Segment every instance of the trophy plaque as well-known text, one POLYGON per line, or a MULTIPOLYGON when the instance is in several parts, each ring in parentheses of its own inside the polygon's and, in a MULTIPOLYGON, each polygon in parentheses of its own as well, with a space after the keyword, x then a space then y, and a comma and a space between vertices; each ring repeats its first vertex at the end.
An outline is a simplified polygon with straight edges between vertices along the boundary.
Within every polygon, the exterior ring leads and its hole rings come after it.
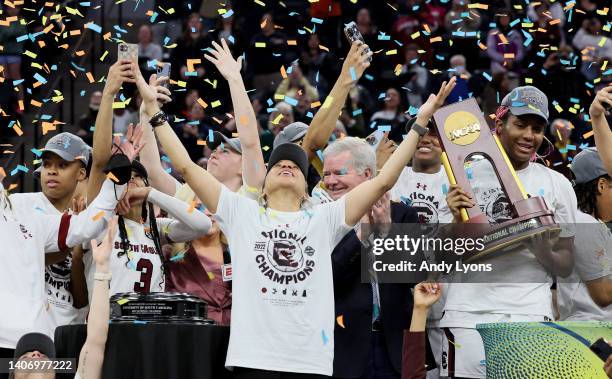
POLYGON ((477 238, 483 238, 484 249, 478 252, 465 253, 462 259, 467 262, 492 257, 510 249, 521 240, 546 231, 559 232, 560 228, 542 197, 531 197, 527 195, 498 138, 491 132, 475 99, 471 98, 466 100, 443 107, 434 113, 433 118, 443 150, 441 158, 450 184, 459 184, 466 193, 476 200, 472 184, 475 178, 474 169, 478 167, 487 169, 478 171, 475 175, 488 176, 486 180, 496 183, 496 187, 503 191, 503 201, 492 205, 487 213, 494 213, 502 216, 500 221, 492 221, 477 203, 474 207, 461 209, 462 224, 456 224, 455 235, 477 238))
POLYGON ((212 320, 207 319, 207 304, 201 298, 184 293, 140 293, 131 292, 127 293, 120 293, 113 295, 110 299, 110 303, 111 313, 110 318, 113 323, 130 323, 137 322, 162 323, 180 323, 203 324, 214 324, 212 320))

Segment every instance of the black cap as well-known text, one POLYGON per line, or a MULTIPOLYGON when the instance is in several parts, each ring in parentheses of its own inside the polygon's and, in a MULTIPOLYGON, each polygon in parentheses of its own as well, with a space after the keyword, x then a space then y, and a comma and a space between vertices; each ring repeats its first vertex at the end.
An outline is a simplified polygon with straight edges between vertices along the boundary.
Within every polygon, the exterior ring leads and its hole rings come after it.
POLYGON ((293 162, 299 167, 303 174, 305 179, 307 177, 309 164, 308 159, 306 153, 299 145, 292 143, 282 143, 274 148, 272 152, 268 163, 267 172, 269 172, 273 166, 277 163, 282 160, 288 160, 293 162))
POLYGON ((34 351, 38 351, 44 354, 49 358, 55 358, 56 356, 55 346, 53 342, 50 337, 44 334, 40 333, 29 333, 22 336, 19 340, 15 349, 14 358, 17 359, 26 353, 34 351))

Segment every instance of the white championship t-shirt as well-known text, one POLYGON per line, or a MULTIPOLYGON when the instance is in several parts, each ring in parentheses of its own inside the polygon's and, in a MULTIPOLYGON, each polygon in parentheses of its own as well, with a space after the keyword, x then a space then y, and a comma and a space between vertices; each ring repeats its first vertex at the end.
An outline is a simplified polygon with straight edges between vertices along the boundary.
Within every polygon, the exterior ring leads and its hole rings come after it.
POLYGON ((605 224, 582 212, 578 211, 577 220, 577 232, 575 238, 575 264, 573 273, 567 278, 557 278, 558 284, 558 301, 561 320, 574 321, 586 321, 591 320, 608 321, 612 320, 612 305, 602 308, 595 303, 590 296, 585 282, 607 277, 612 275, 612 234, 605 224))
MULTIPOLYGON (((518 248, 501 256, 486 261, 494 266, 493 272, 479 272, 470 274, 479 283, 451 283, 444 309, 445 313, 440 323, 441 327, 474 327, 476 323, 482 322, 482 313, 514 315, 526 315, 548 317, 552 319, 552 297, 550 289, 553 279, 532 253, 521 244, 518 248), (473 312, 472 317, 466 312, 473 312)), ((555 221, 562 227, 560 237, 573 237, 576 217, 577 201, 571 183, 561 174, 537 163, 530 163, 527 168, 516 172, 528 195, 543 197, 549 209, 553 210, 555 221)), ((488 217, 503 220, 507 215, 507 201, 497 181, 490 179, 496 175, 490 166, 477 160, 472 166, 472 173, 468 173, 477 202, 488 217)))
MULTIPOLYGON (((70 289, 72 260, 70 252, 64 261, 51 265, 45 266, 45 272, 44 277, 47 300, 50 306, 49 313, 54 327, 65 325, 79 324, 84 322, 85 312, 81 312, 73 306, 74 302, 70 289)), ((61 212, 57 210, 41 191, 34 193, 18 193, 10 195, 10 200, 14 210, 19 218, 27 217, 28 214, 35 213, 39 213, 51 215, 61 215, 61 212)))
POLYGON ((344 198, 334 202, 313 206, 298 212, 281 212, 262 208, 257 202, 234 193, 223 185, 216 215, 221 229, 228 238, 233 268, 233 295, 231 332, 226 362, 227 367, 242 367, 287 372, 320 374, 331 376, 333 368, 334 302, 331 254, 335 246, 351 228, 345 224, 345 203, 344 198))
MULTIPOLYGON (((115 236, 110 257, 110 272, 112 276, 110 283, 109 296, 119 293, 130 292, 164 292, 162 269, 162 263, 153 241, 146 233, 144 225, 134 221, 124 218, 125 225, 130 245, 125 247, 128 255, 124 254, 124 247, 119 232, 119 226, 115 236)), ((92 253, 86 253, 84 260, 88 288, 93 288, 94 283, 95 265, 92 253)), ((157 218, 160 234, 166 220, 172 220, 157 218)), ((101 235, 96 240, 101 242, 105 235, 101 235)), ((91 301, 92 290, 89 295, 91 301)))

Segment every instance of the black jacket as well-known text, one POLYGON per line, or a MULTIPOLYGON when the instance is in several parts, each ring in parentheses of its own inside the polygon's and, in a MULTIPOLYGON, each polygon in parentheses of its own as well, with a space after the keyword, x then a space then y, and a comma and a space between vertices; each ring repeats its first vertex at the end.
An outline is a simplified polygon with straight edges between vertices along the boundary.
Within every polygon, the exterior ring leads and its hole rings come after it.
MULTIPOLYGON (((335 248, 332 255, 336 317, 342 315, 344 328, 336 323, 334 334, 334 376, 350 378, 361 376, 367 363, 371 342, 373 301, 372 296, 372 288, 370 283, 361 283, 361 261, 360 254, 362 246, 354 231, 350 231, 335 248)), ((380 318, 390 360, 399 375, 401 372, 403 330, 409 328, 413 303, 410 288, 414 285, 408 284, 379 284, 380 302, 381 309, 380 318)), ((418 223, 418 218, 415 209, 404 204, 391 202, 391 218, 394 223, 418 223)))

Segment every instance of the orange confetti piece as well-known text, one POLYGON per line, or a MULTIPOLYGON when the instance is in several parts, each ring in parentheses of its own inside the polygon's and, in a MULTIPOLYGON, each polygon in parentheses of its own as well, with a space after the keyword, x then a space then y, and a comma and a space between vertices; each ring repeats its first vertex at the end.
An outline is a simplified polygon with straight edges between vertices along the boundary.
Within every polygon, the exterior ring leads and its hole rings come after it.
POLYGON ((285 68, 283 64, 280 69, 280 72, 283 79, 286 79, 287 77, 286 69, 285 68))
POLYGON ((106 179, 107 178, 112 181, 116 183, 120 182, 119 181, 119 179, 111 172, 110 172, 106 175, 106 179))
POLYGON ((321 102, 320 101, 316 101, 316 102, 311 103, 311 108, 316 108, 320 106, 321 106, 321 102))
POLYGON ((93 217, 92 218, 93 221, 98 221, 103 217, 105 212, 103 211, 101 211, 93 217))
POLYGON ((551 25, 555 25, 560 23, 562 21, 559 19, 554 19, 550 21, 549 24, 551 25))
POLYGON ((194 64, 199 64, 201 63, 201 59, 187 59, 187 68, 189 72, 194 72, 195 70, 194 64))
POLYGON ((487 49, 486 45, 485 45, 481 42, 478 43, 479 48, 481 48, 481 50, 485 50, 487 49))
POLYGON ((197 140, 197 145, 200 146, 206 146, 206 141, 202 140, 197 140))
POLYGON ((89 81, 89 83, 94 83, 95 81, 92 74, 90 73, 92 72, 88 72, 87 71, 86 76, 89 81))
POLYGON ((24 111, 25 107, 24 109, 24 105, 23 100, 18 100, 18 106, 21 111, 24 111))
POLYGON ((593 136, 594 132, 593 130, 590 131, 583 134, 583 138, 586 139, 591 138, 589 137, 593 136))
POLYGON ((239 121, 241 125, 247 125, 249 121, 249 118, 248 117, 243 115, 244 116, 240 116, 239 121))
POLYGON ((515 58, 515 54, 513 53, 505 53, 504 55, 504 59, 513 59, 515 58))
POLYGON ((72 30, 69 32, 70 36, 80 35, 81 33, 81 31, 79 30, 72 30))
POLYGON ((319 48, 322 50, 329 52, 329 49, 326 47, 322 45, 319 45, 319 48))
POLYGON ((6 173, 3 167, 0 167, 0 178, 6 177, 6 173))
POLYGON ((12 128, 18 136, 22 136, 23 134, 23 132, 19 126, 15 125, 14 124, 12 128))
POLYGON ((197 103, 205 109, 209 106, 208 105, 203 99, 199 98, 198 97, 197 103))
POLYGON ((33 99, 32 99, 30 103, 32 105, 36 107, 41 107, 42 105, 42 103, 33 99))
POLYGON ((338 317, 337 315, 336 321, 339 326, 343 328, 345 328, 344 322, 343 315, 339 315, 338 317))
POLYGON ((18 184, 14 183, 10 185, 9 186, 8 191, 12 191, 14 189, 18 187, 18 184))
POLYGON ((287 44, 290 46, 297 46, 297 41, 295 40, 287 40, 287 44))
POLYGON ((430 39, 430 43, 439 42, 443 41, 441 36, 436 36, 438 37, 434 37, 430 39))
POLYGON ((505 34, 499 33, 498 35, 501 41, 501 44, 509 44, 509 42, 505 36, 503 35, 505 34))
POLYGON ((194 200, 193 199, 190 203, 190 205, 188 209, 188 213, 192 213, 194 210, 196 205, 196 201, 194 200))

